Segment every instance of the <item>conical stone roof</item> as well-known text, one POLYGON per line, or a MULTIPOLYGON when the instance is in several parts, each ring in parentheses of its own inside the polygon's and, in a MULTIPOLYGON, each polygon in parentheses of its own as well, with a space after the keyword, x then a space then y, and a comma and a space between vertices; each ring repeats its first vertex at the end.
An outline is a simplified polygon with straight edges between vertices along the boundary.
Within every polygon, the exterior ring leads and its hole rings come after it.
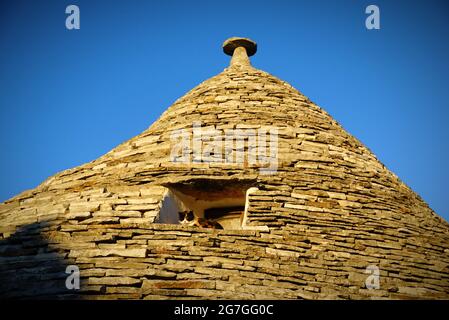
POLYGON ((147 130, 94 161, 54 175, 37 187, 0 204, 0 295, 25 297, 46 296, 96 298, 234 298, 251 299, 342 298, 353 299, 376 298, 449 298, 449 224, 431 210, 424 201, 379 162, 371 151, 349 134, 323 110, 287 83, 251 66, 248 56, 256 53, 257 47, 250 39, 232 38, 223 44, 225 53, 232 55, 231 64, 221 73, 203 82, 177 101, 147 130), (221 230, 163 223, 162 214, 168 191, 202 203, 224 199, 246 199, 244 224, 241 228, 221 230), (81 286, 80 290, 68 290, 65 285, 64 271, 69 264, 80 268, 81 286), (204 155, 204 136, 208 131, 221 138, 208 146, 220 146, 211 154, 204 155), (224 143, 229 133, 242 137, 243 145, 224 143), (266 150, 249 142, 259 142, 264 133, 270 138, 266 150), (372 287, 367 283, 368 277, 379 272, 379 284, 372 287), (260 161, 260 149, 271 152, 270 162, 260 161), (179 137, 184 137, 188 143, 179 149, 179 137), (243 162, 233 161, 234 157, 241 154, 243 162), (196 145, 199 130, 203 141, 196 145), (254 151, 256 162, 249 159, 254 151))

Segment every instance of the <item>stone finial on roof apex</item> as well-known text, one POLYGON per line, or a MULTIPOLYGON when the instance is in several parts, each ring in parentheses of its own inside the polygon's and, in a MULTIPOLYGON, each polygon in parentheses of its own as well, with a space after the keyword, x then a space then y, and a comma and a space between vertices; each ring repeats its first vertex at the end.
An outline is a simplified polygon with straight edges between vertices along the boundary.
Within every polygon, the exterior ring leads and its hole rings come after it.
POLYGON ((231 62, 231 66, 234 65, 250 65, 250 61, 248 57, 254 55, 257 51, 257 46, 256 42, 252 41, 251 39, 239 37, 233 37, 226 40, 223 44, 223 51, 228 55, 232 56, 231 62))

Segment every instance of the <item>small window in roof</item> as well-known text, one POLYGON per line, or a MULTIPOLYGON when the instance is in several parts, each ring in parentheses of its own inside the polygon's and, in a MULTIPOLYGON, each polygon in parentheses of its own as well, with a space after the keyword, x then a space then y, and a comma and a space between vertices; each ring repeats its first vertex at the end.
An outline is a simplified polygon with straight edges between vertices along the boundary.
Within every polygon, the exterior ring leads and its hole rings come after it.
POLYGON ((203 228, 226 229, 238 230, 243 229, 261 229, 266 230, 266 227, 255 227, 246 225, 248 208, 249 208, 249 195, 259 189, 250 186, 252 183, 247 181, 223 180, 210 180, 202 179, 165 185, 168 189, 163 201, 159 216, 156 222, 160 223, 181 224, 203 228))

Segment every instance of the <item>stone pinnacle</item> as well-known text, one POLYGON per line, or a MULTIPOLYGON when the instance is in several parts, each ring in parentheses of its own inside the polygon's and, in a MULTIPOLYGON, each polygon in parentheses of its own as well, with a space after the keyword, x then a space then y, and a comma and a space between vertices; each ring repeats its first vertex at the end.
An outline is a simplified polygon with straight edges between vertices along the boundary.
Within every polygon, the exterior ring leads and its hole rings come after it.
POLYGON ((233 37, 226 40, 223 44, 223 51, 228 55, 232 56, 231 62, 231 66, 234 65, 250 65, 250 61, 248 57, 254 55, 257 50, 257 43, 247 38, 237 37, 233 37))

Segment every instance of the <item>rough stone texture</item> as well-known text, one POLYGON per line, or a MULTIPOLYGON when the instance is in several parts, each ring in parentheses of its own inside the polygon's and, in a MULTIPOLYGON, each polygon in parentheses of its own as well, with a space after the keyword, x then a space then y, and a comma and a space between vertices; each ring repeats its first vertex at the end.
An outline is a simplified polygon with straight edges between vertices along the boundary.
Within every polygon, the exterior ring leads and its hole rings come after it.
POLYGON ((202 83, 177 101, 147 130, 94 161, 57 174, 37 187, 0 204, 0 297, 35 297, 109 299, 217 299, 368 299, 449 298, 449 224, 432 211, 420 198, 380 163, 372 153, 325 112, 288 84, 247 64, 232 64, 221 73, 202 83), (250 180, 260 191, 250 196, 249 225, 270 227, 268 231, 241 230, 217 230, 153 223, 158 216, 165 185, 203 180, 231 183, 250 180), (183 164, 170 162, 170 131, 181 128, 192 130, 192 121, 221 130, 236 128, 258 128, 265 125, 279 127, 279 169, 275 175, 261 175, 257 166, 214 163, 183 164), (65 289, 65 267, 70 264, 79 265, 82 282, 79 292, 65 289), (380 290, 368 290, 365 286, 367 265, 377 265, 380 270, 380 290))

